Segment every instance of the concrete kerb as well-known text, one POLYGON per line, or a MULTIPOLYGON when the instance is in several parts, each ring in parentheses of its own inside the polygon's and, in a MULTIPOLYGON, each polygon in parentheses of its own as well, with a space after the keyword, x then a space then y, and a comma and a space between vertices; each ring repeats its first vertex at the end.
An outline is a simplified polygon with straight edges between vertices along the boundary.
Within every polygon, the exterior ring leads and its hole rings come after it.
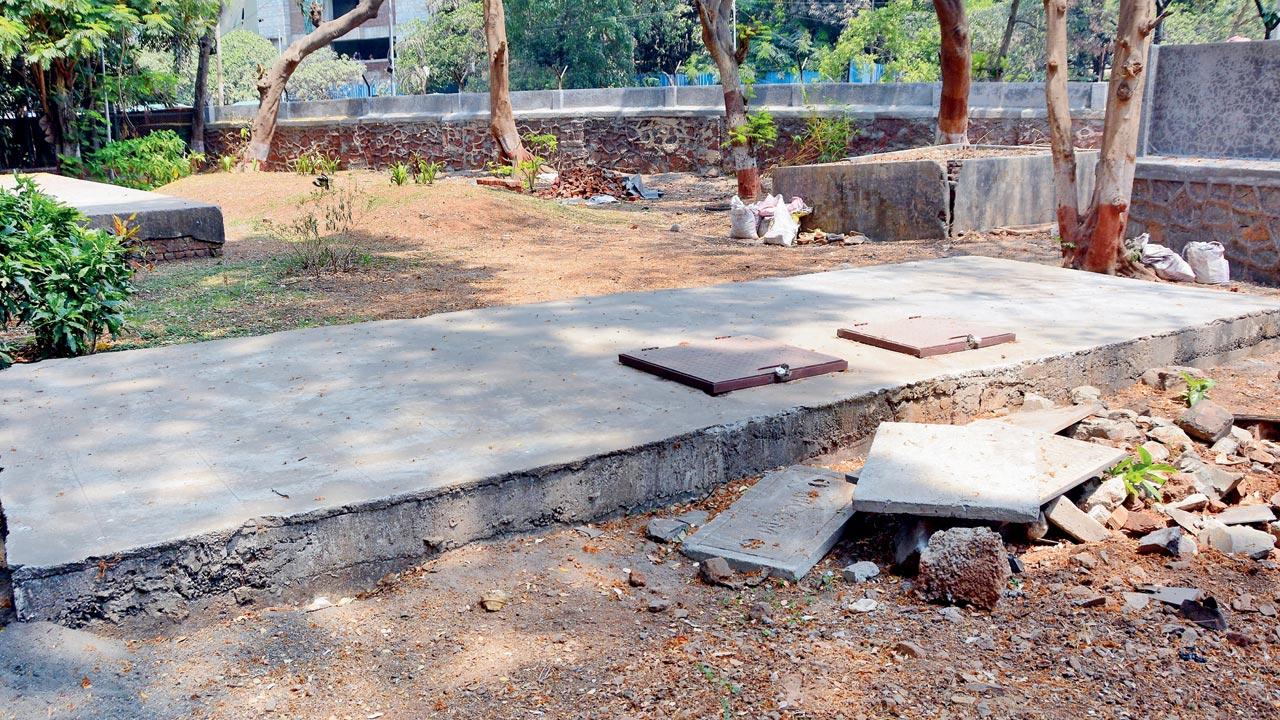
POLYGON ((217 532, 69 564, 40 568, 12 567, 16 608, 22 620, 51 620, 74 627, 102 621, 158 626, 182 619, 194 608, 234 602, 304 601, 312 595, 366 589, 385 574, 407 568, 441 551, 482 539, 619 516, 702 496, 718 485, 807 459, 870 435, 882 420, 960 421, 1015 401, 1027 390, 1060 397, 1071 387, 1085 383, 1112 389, 1132 381, 1149 367, 1172 364, 1212 363, 1280 346, 1280 311, 1261 311, 1194 327, 988 370, 941 377, 896 388, 887 388, 824 405, 802 407, 701 430, 572 462, 491 477, 434 491, 407 494, 286 517, 259 517, 234 530, 217 532))

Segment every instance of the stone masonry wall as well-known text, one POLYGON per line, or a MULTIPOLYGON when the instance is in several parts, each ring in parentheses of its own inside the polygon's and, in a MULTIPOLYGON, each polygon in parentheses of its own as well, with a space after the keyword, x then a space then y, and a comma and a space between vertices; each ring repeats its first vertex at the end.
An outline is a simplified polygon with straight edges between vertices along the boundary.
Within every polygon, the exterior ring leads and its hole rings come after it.
MULTIPOLYGON (((687 171, 726 170, 722 148, 725 138, 723 117, 708 114, 532 118, 518 120, 521 132, 553 133, 559 138, 561 150, 571 161, 592 163, 624 171, 645 173, 687 171)), ((415 156, 445 163, 452 170, 482 169, 497 156, 485 120, 444 121, 415 119, 403 121, 380 120, 281 124, 277 132, 266 169, 278 169, 308 149, 314 148, 343 160, 343 167, 380 169, 415 156)), ((930 117, 910 118, 880 117, 854 120, 855 131, 846 146, 851 156, 923 146, 933 144, 936 120, 930 117)), ((1047 127, 1043 118, 973 118, 969 135, 974 142, 1005 145, 1047 143, 1047 127)), ((779 141, 772 147, 761 150, 760 159, 765 168, 776 164, 794 149, 794 138, 804 133, 806 118, 796 116, 778 117, 779 141)), ((240 142, 239 126, 224 125, 208 130, 207 142, 211 156, 232 152, 240 142)), ((1084 147, 1096 147, 1101 131, 1101 119, 1077 120, 1077 142, 1084 147)))
POLYGON ((1223 243, 1233 279, 1280 285, 1280 181, 1270 185, 1260 182, 1217 182, 1211 180, 1143 178, 1140 165, 1134 187, 1131 207, 1130 234, 1150 232, 1152 241, 1180 252, 1188 242, 1213 240, 1223 243))

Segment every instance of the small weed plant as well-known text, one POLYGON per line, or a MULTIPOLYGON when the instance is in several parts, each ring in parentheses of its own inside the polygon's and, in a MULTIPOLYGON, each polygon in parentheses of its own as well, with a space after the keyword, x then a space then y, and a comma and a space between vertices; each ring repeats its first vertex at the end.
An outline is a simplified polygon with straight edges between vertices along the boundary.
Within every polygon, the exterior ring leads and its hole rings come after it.
POLYGON ((285 259, 285 274, 318 276, 328 273, 351 272, 371 264, 372 256, 355 240, 353 232, 359 217, 369 206, 369 199, 356 187, 346 187, 330 190, 316 189, 302 204, 302 212, 296 220, 285 229, 273 232, 279 239, 289 243, 290 251, 285 259))
POLYGON ((296 173, 304 175, 332 175, 338 170, 340 163, 338 158, 328 156, 313 145, 297 157, 288 162, 288 166, 296 173))
POLYGON ((402 162, 398 162, 390 166, 390 179, 392 183, 397 186, 402 186, 408 182, 410 178, 410 170, 408 165, 402 162))
POLYGON ((1138 446, 1136 458, 1126 458, 1111 469, 1110 474, 1121 478, 1129 494, 1139 498, 1148 498, 1158 501, 1162 498, 1161 488, 1171 474, 1177 471, 1175 467, 1161 463, 1155 463, 1150 453, 1146 448, 1138 446))
POLYGON ((433 161, 429 161, 424 158, 417 157, 414 162, 415 167, 414 182, 418 184, 433 185, 438 176, 442 173, 444 166, 443 162, 433 161))
POLYGON ((1209 378, 1196 378, 1185 372, 1180 373, 1186 384, 1186 390, 1184 391, 1183 398, 1187 406, 1191 407, 1200 401, 1209 397, 1209 391, 1215 386, 1216 382, 1209 378))

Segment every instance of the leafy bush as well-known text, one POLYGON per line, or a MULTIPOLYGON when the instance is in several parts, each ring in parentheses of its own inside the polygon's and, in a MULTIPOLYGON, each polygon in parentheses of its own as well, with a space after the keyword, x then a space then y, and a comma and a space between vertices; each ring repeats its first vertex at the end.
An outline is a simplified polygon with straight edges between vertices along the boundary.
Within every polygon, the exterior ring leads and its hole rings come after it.
POLYGON ((14 191, 0 189, 0 326, 16 323, 29 325, 35 336, 36 352, 41 356, 74 356, 93 352, 101 335, 118 333, 123 324, 122 306, 132 291, 129 252, 121 238, 104 231, 87 228, 81 213, 40 192, 30 178, 19 177, 14 191))
POLYGON ((413 20, 401 32, 401 39, 396 48, 396 73, 400 89, 409 94, 454 91, 461 91, 486 63, 486 48, 483 30, 483 4, 478 0, 447 0, 438 7, 428 20, 413 20))
POLYGON ((191 174, 193 167, 199 160, 198 156, 187 156, 185 141, 171 130, 162 130, 140 137, 114 141, 88 155, 83 166, 84 172, 92 178, 132 188, 148 190, 168 183, 191 174))

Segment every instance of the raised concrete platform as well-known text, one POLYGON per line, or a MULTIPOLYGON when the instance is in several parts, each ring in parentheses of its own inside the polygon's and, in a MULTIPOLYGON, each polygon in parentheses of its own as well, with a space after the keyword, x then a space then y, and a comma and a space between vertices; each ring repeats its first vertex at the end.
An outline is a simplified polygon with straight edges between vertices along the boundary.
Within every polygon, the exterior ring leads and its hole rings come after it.
MULTIPOLYGON (((134 221, 139 229, 138 239, 150 249, 152 260, 168 260, 221 255, 225 237, 222 213, 217 205, 157 193, 45 173, 30 175, 44 192, 77 209, 87 217, 90 226, 111 230, 115 216, 125 219, 136 214, 134 221)), ((0 188, 12 188, 17 180, 12 176, 0 176, 0 188)))
POLYGON ((1280 338, 1280 301, 1213 290, 1119 279, 1009 261, 964 257, 681 290, 627 294, 290 332, 48 362, 0 371, 0 499, 8 526, 7 548, 19 616, 74 624, 139 615, 160 619, 182 616, 192 602, 297 599, 365 584, 456 543, 558 523, 577 523, 690 498, 720 483, 796 462, 868 435, 883 420, 966 420, 979 410, 1014 402, 1028 389, 1055 397, 1084 382, 1106 387, 1130 382, 1151 366, 1223 357, 1280 338), (728 334, 753 334, 843 357, 850 371, 717 397, 624 367, 618 351, 728 334), (1015 343, 921 360, 836 338, 836 327, 902 315, 941 314, 1001 325, 1018 333, 1015 343))

